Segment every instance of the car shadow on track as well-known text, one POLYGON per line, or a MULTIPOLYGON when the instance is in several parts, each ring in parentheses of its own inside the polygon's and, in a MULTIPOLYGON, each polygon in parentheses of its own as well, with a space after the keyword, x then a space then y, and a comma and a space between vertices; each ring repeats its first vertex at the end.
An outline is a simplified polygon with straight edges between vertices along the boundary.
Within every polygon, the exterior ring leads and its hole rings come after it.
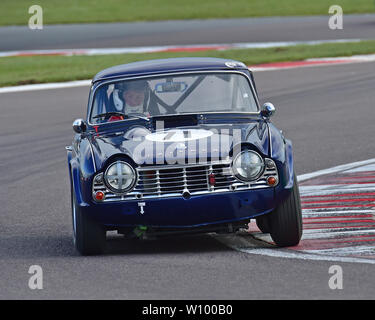
POLYGON ((107 240, 105 254, 109 255, 146 254, 177 254, 196 253, 223 252, 234 251, 226 244, 229 238, 229 243, 235 242, 241 243, 243 247, 264 249, 265 248, 273 248, 275 246, 255 238, 251 234, 245 233, 221 234, 211 234, 177 235, 160 237, 148 240, 132 239, 125 238, 119 235, 111 236, 107 236, 107 240))
POLYGON ((220 243, 207 234, 201 234, 199 235, 190 235, 168 236, 148 240, 132 239, 127 239, 121 236, 107 236, 107 240, 105 254, 113 255, 132 254, 171 254, 169 253, 177 254, 196 253, 209 252, 230 251, 231 249, 220 243))
MULTIPOLYGON (((121 236, 111 236, 107 237, 106 248, 103 255, 126 255, 159 254, 178 254, 212 252, 220 252, 231 251, 231 249, 217 241, 208 234, 199 234, 201 235, 171 236, 149 240, 127 239, 121 236)), ((71 235, 38 235, 22 236, 15 235, 1 238, 0 239, 1 244, 0 251, 0 260, 13 258, 18 259, 26 258, 69 257, 80 256, 74 247, 73 241, 71 235)))
POLYGON ((72 238, 68 236, 46 235, 25 235, 23 236, 15 235, 4 238, 5 237, 0 238, 1 245, 0 250, 0 258, 5 260, 11 258, 19 259, 26 258, 62 257, 78 255, 77 254, 74 248, 72 238))

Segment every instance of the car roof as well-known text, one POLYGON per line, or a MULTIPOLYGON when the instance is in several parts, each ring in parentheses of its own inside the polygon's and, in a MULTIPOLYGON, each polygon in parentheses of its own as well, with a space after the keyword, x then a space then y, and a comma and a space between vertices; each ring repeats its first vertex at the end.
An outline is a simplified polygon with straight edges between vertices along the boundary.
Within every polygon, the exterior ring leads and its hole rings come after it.
POLYGON ((101 71, 95 75, 92 81, 93 83, 98 81, 112 79, 129 76, 137 76, 162 73, 208 70, 248 70, 245 64, 235 60, 215 58, 201 57, 190 58, 175 58, 151 60, 142 61, 120 65, 108 68, 101 71))

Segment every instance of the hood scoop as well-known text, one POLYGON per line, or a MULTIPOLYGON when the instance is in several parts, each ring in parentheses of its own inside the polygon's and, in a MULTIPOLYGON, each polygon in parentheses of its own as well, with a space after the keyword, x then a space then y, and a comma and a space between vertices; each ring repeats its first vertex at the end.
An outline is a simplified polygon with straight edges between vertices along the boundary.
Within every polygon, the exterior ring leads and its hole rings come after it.
POLYGON ((187 126, 196 126, 198 123, 198 119, 197 115, 175 115, 171 116, 162 116, 154 117, 153 120, 153 127, 154 129, 158 129, 165 128, 163 129, 172 128, 187 126))

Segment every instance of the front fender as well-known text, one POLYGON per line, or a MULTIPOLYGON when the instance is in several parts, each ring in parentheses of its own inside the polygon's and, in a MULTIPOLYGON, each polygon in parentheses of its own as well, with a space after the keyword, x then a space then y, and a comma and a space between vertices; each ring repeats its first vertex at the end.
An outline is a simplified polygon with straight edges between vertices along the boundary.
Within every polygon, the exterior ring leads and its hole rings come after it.
POLYGON ((73 151, 68 151, 67 154, 68 164, 69 176, 70 180, 71 192, 74 193, 77 203, 82 205, 83 202, 81 188, 80 183, 79 162, 77 158, 73 156, 73 151))
POLYGON ((285 139, 285 153, 286 165, 288 176, 287 182, 285 186, 285 188, 292 188, 294 184, 294 166, 293 153, 292 142, 289 140, 285 139))
POLYGON ((292 142, 284 137, 282 133, 271 123, 269 123, 270 137, 270 141, 271 157, 276 163, 279 171, 280 177, 280 185, 285 189, 289 190, 293 188, 294 182, 294 178, 293 149, 292 142))
POLYGON ((77 150, 68 151, 68 157, 69 171, 71 186, 76 198, 78 205, 83 206, 87 206, 91 198, 91 187, 93 175, 95 174, 96 170, 91 148, 90 143, 87 139, 82 139, 77 145, 77 150))

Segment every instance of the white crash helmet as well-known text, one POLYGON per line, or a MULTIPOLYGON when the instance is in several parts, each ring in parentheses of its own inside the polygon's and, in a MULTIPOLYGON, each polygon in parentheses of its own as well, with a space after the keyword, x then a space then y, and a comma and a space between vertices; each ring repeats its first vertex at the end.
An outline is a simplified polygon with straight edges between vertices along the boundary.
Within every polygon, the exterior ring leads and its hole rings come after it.
POLYGON ((144 91, 145 95, 145 97, 144 104, 145 104, 148 98, 149 90, 149 86, 147 82, 148 81, 140 80, 137 80, 133 81, 127 81, 116 83, 113 92, 113 102, 115 107, 117 111, 122 111, 124 107, 125 103, 123 96, 125 90, 131 90, 144 91))

